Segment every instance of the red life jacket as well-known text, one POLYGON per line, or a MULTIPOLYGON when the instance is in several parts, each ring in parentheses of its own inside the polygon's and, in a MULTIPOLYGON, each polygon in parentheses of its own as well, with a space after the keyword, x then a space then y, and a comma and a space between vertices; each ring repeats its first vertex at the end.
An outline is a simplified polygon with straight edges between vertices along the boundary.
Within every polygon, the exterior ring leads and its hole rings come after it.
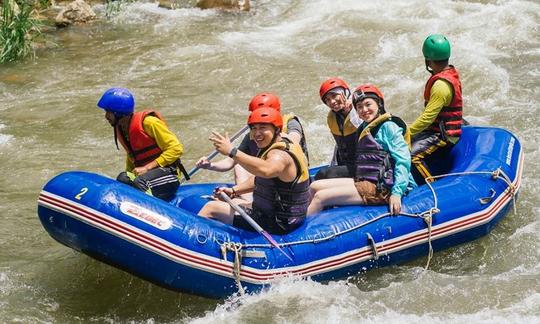
POLYGON ((133 113, 130 122, 127 139, 119 128, 121 127, 116 127, 117 137, 136 167, 143 166, 159 157, 161 155, 162 151, 157 144, 156 141, 145 132, 143 126, 143 121, 145 117, 151 115, 156 117, 165 123, 163 118, 160 113, 152 110, 145 110, 145 111, 133 113))
POLYGON ((450 83, 453 89, 453 95, 452 100, 448 106, 443 107, 433 123, 428 128, 428 130, 438 133, 444 133, 445 136, 458 137, 462 134, 461 128, 463 123, 462 112, 462 90, 458 72, 451 64, 449 68, 444 70, 430 77, 426 84, 424 93, 425 107, 429 100, 432 86, 436 80, 441 79, 445 80, 450 83))

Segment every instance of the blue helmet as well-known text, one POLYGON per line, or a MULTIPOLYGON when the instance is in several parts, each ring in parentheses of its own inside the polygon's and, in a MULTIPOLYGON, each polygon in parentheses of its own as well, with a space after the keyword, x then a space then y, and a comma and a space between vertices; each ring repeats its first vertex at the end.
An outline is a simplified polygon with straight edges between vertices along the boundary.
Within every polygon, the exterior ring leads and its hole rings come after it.
POLYGON ((128 89, 122 88, 110 88, 104 93, 99 101, 98 100, 97 106, 102 109, 112 112, 117 115, 128 115, 134 113, 134 107, 135 103, 134 98, 132 94, 128 89))

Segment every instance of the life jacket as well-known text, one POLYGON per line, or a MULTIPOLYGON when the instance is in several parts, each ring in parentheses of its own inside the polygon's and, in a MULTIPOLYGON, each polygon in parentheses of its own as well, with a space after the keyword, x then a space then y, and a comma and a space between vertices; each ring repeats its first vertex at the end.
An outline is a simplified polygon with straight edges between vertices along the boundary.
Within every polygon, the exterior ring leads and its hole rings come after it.
POLYGON ((301 138, 300 143, 299 143, 306 157, 308 162, 308 167, 309 165, 309 156, 306 139, 305 133, 303 128, 298 117, 292 113, 288 113, 290 114, 285 114, 283 117, 283 133, 288 133, 288 123, 291 119, 295 119, 300 125, 302 129, 301 130, 301 138))
POLYGON ((443 107, 433 123, 428 128, 428 130, 436 133, 440 133, 446 136, 455 137, 459 137, 462 132, 461 128, 463 123, 462 112, 462 89, 458 71, 451 64, 449 68, 444 70, 430 77, 426 84, 424 94, 425 106, 427 105, 429 100, 432 86, 435 81, 441 79, 445 80, 450 83, 453 89, 453 93, 452 100, 448 106, 443 107))
POLYGON ((293 159, 298 173, 292 182, 283 182, 277 177, 269 179, 255 176, 255 188, 253 192, 253 201, 252 208, 255 213, 261 213, 267 217, 275 217, 277 223, 282 229, 286 230, 298 226, 303 222, 306 215, 309 202, 309 173, 307 164, 307 160, 300 146, 284 138, 282 141, 274 143, 259 156, 264 159, 271 150, 278 149, 283 150, 289 154, 293 159))
POLYGON ((161 155, 162 151, 157 144, 156 141, 145 132, 143 126, 143 121, 145 117, 151 115, 156 117, 165 123, 164 119, 159 112, 151 110, 146 110, 139 112, 135 112, 131 117, 127 136, 122 132, 118 126, 116 128, 117 136, 120 142, 128 154, 129 158, 133 161, 135 167, 143 166, 154 160, 161 155))
POLYGON ((336 142, 337 151, 336 155, 337 165, 354 165, 355 161, 355 151, 358 139, 358 129, 354 126, 350 120, 350 114, 347 115, 344 120, 340 120, 337 113, 329 111, 327 118, 327 124, 336 142))
POLYGON ((381 191, 384 187, 390 191, 394 183, 394 168, 395 162, 390 153, 385 150, 382 145, 375 140, 375 136, 383 124, 390 121, 395 123, 403 129, 403 134, 404 138, 410 138, 405 122, 398 117, 385 113, 368 124, 364 123, 361 127, 362 130, 359 137, 356 150, 356 168, 355 181, 369 181, 377 185, 377 191, 381 191))

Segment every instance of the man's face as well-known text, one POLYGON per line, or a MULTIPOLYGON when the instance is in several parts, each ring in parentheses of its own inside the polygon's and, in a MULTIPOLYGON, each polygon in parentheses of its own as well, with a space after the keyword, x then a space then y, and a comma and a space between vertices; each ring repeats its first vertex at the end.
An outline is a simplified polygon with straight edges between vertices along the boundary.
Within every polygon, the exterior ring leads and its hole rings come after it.
POLYGON ((334 112, 338 112, 345 108, 347 103, 345 96, 341 93, 337 93, 331 92, 324 96, 324 101, 327 106, 334 112))
POLYGON ((270 145, 274 136, 276 128, 272 124, 264 123, 259 123, 251 125, 251 137, 255 142, 258 148, 264 148, 270 145))
POLYGON ((114 126, 116 122, 116 118, 113 112, 107 111, 106 110, 105 117, 111 126, 114 126))

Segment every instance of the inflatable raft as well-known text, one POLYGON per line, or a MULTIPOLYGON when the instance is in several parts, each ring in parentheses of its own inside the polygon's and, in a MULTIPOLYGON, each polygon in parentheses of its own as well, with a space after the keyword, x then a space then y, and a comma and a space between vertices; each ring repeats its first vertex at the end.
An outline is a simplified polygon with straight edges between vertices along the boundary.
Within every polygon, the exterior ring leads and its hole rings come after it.
POLYGON ((498 128, 469 126, 464 128, 461 140, 446 156, 439 157, 432 166, 438 176, 436 181, 429 185, 422 185, 403 198, 403 214, 395 216, 388 215, 387 206, 344 206, 327 209, 317 215, 308 217, 303 225, 292 233, 273 237, 291 259, 274 248, 258 233, 239 229, 196 215, 214 188, 220 184, 213 183, 184 185, 179 188, 176 198, 169 203, 150 196, 101 175, 84 172, 66 172, 55 177, 45 185, 38 198, 38 213, 43 226, 54 239, 67 246, 99 260, 169 289, 211 297, 222 298, 241 290, 256 291, 283 276, 293 275, 323 281, 343 278, 370 269, 408 261, 423 256, 429 256, 432 252, 473 240, 487 234, 508 211, 514 203, 521 181, 523 158, 522 148, 517 138, 507 131, 498 128))

